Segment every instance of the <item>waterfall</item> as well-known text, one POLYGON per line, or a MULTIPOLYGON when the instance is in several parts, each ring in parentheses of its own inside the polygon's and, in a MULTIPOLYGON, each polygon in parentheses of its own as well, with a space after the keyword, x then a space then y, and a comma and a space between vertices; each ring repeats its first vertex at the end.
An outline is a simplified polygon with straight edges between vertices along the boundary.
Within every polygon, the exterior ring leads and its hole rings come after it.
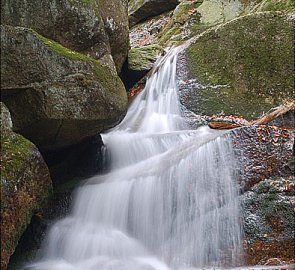
POLYGON ((181 113, 177 90, 176 71, 177 53, 181 49, 177 48, 170 51, 157 65, 155 70, 148 80, 145 89, 133 100, 125 117, 120 124, 102 136, 111 164, 110 172, 90 178, 87 183, 78 189, 71 214, 53 225, 48 234, 44 249, 45 254, 43 259, 26 267, 26 269, 53 270, 153 270, 191 269, 230 266, 236 265, 241 241, 238 193, 238 189, 235 179, 235 165, 230 141, 226 134, 203 127, 196 130, 190 129, 181 113))

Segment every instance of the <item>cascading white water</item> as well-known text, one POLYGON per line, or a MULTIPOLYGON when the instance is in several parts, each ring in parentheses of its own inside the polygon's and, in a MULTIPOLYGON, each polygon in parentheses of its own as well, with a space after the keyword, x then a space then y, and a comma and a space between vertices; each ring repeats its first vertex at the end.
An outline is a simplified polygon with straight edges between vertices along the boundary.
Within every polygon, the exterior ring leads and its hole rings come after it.
POLYGON ((134 99, 124 119, 119 125, 102 136, 111 160, 111 173, 92 177, 85 186, 79 187, 71 215, 56 223, 49 232, 45 246, 45 258, 39 262, 29 265, 28 269, 73 270, 153 270, 190 269, 231 265, 235 264, 241 240, 241 231, 239 223, 239 207, 237 187, 235 183, 233 154, 227 136, 218 137, 223 133, 209 130, 205 127, 194 130, 190 130, 180 112, 176 80, 176 65, 178 49, 173 49, 157 66, 158 70, 148 79, 145 89, 134 99))

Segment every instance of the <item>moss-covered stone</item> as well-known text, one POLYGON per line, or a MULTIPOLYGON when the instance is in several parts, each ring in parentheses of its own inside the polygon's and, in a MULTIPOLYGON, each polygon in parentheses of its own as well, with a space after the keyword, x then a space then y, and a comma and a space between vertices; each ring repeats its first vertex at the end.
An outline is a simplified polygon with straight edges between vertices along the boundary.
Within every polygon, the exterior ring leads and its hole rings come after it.
POLYGON ((86 54, 96 59, 100 59, 111 67, 116 67, 118 72, 120 71, 123 63, 126 59, 129 47, 128 30, 128 20, 127 9, 123 1, 109 0, 111 1, 87 0, 70 0, 62 1, 52 0, 44 2, 36 1, 31 1, 27 2, 19 1, 4 0, 1 4, 1 20, 2 24, 32 28, 43 36, 53 40, 72 50, 86 54))
POLYGON ((177 35, 181 33, 181 28, 179 25, 175 25, 172 21, 170 22, 169 22, 159 34, 158 37, 158 44, 160 44, 162 46, 176 45, 178 40, 175 40, 175 37, 177 37, 177 35))
POLYGON ((13 114, 14 129, 37 144, 42 149, 51 150, 75 144, 85 138, 96 134, 118 122, 127 107, 127 95, 124 87, 116 72, 99 61, 82 54, 72 51, 53 41, 43 37, 30 29, 1 26, 1 47, 3 54, 1 65, 1 80, 2 92, 6 94, 3 99, 13 114))
POLYGON ((294 68, 294 57, 293 42, 294 38, 293 25, 293 19, 288 14, 276 13, 258 13, 241 17, 207 31, 195 39, 186 51, 188 66, 191 77, 195 78, 203 86, 197 89, 195 100, 191 100, 190 109, 197 113, 202 113, 210 115, 219 113, 243 115, 248 118, 257 116, 282 102, 285 99, 292 98, 294 86, 293 76, 294 68))
POLYGON ((45 163, 37 149, 33 144, 23 137, 13 132, 7 124, 9 116, 7 108, 1 102, 1 269, 6 269, 9 259, 17 245, 19 239, 29 223, 33 214, 41 210, 47 201, 52 190, 52 185, 48 169, 45 163))
POLYGON ((199 0, 195 1, 184 1, 179 4, 175 9, 173 12, 173 20, 175 23, 184 24, 191 16, 194 12, 203 2, 203 0, 199 0))
POLYGON ((153 66, 153 65, 157 58, 163 51, 162 47, 156 44, 154 45, 149 45, 138 48, 133 48, 129 51, 128 58, 128 66, 129 70, 140 71, 146 71, 150 70, 153 66))
MULTIPOLYGON (((266 11, 280 11, 289 12, 294 11, 294 5, 291 0, 266 0, 262 1, 226 0, 183 0, 171 13, 171 15, 167 14, 168 18, 166 26, 159 31, 153 38, 157 44, 159 44, 163 47, 178 45, 188 40, 192 37, 200 34, 210 28, 222 24, 239 17, 257 12, 266 11)), ((160 20, 162 19, 157 17, 145 22, 148 26, 149 21, 160 20)))
POLYGON ((291 12, 295 11, 295 5, 293 0, 263 0, 255 6, 252 10, 252 12, 255 11, 261 12, 264 11, 284 11, 291 12))

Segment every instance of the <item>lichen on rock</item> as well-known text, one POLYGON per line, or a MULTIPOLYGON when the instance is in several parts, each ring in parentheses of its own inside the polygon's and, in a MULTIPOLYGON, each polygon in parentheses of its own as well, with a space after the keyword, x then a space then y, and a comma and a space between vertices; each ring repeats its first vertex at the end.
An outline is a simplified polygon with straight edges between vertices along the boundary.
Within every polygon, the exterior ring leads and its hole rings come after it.
POLYGON ((156 44, 152 45, 143 46, 139 48, 133 48, 129 51, 128 56, 128 66, 129 70, 140 71, 146 71, 150 70, 157 59, 163 51, 162 47, 156 44))
POLYGON ((3 103, 1 103, 1 269, 6 269, 10 257, 14 251, 21 236, 30 222, 33 214, 43 209, 52 191, 52 184, 47 166, 37 148, 29 141, 20 135, 15 133, 11 129, 11 122, 9 112, 3 103))
POLYGON ((1 82, 3 99, 12 113, 12 118, 14 125, 14 129, 30 139, 42 149, 51 150, 77 143, 83 139, 96 134, 118 122, 127 108, 127 96, 124 86, 115 71, 104 65, 99 61, 82 54, 72 51, 53 41, 43 37, 30 29, 7 26, 1 26, 1 33, 2 42, 1 47, 3 54, 1 65, 1 82))
MULTIPOLYGON (((294 21, 293 17, 284 13, 266 12, 243 16, 209 30, 196 37, 186 51, 189 74, 188 79, 195 79, 200 86, 186 93, 186 98, 193 94, 194 99, 189 106, 194 113, 210 115, 220 113, 241 115, 247 118, 253 118, 280 104, 283 100, 292 96, 294 85, 292 77, 294 69, 294 60, 293 41, 294 37, 293 26, 294 21)), ((182 100, 184 106, 186 101, 182 100)))
POLYGON ((2 24, 32 28, 44 37, 51 39, 72 50, 86 54, 96 59, 101 59, 111 67, 116 67, 119 73, 127 56, 129 44, 128 33, 128 19, 127 10, 123 1, 118 1, 112 0, 106 1, 90 0, 92 1, 72 0, 61 1, 53 0, 44 2, 36 1, 27 1, 29 2, 5 0, 1 2, 1 20, 2 24))

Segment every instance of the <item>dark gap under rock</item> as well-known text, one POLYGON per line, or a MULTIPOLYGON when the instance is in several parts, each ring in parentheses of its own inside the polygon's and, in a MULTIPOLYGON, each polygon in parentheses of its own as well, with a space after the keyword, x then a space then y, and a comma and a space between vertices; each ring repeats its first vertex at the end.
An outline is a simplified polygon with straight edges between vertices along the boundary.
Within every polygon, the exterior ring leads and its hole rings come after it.
POLYGON ((105 166, 105 160, 104 156, 105 146, 104 147, 100 134, 95 136, 84 140, 80 143, 60 150, 55 151, 45 152, 42 153, 45 160, 49 168, 54 187, 55 186, 62 184, 66 182, 75 177, 88 177, 97 173, 102 172, 105 166))
POLYGON ((143 78, 149 71, 150 70, 145 70, 137 71, 131 70, 128 68, 128 64, 127 60, 126 60, 123 65, 121 72, 120 77, 124 84, 126 89, 128 90, 131 88, 143 78))

